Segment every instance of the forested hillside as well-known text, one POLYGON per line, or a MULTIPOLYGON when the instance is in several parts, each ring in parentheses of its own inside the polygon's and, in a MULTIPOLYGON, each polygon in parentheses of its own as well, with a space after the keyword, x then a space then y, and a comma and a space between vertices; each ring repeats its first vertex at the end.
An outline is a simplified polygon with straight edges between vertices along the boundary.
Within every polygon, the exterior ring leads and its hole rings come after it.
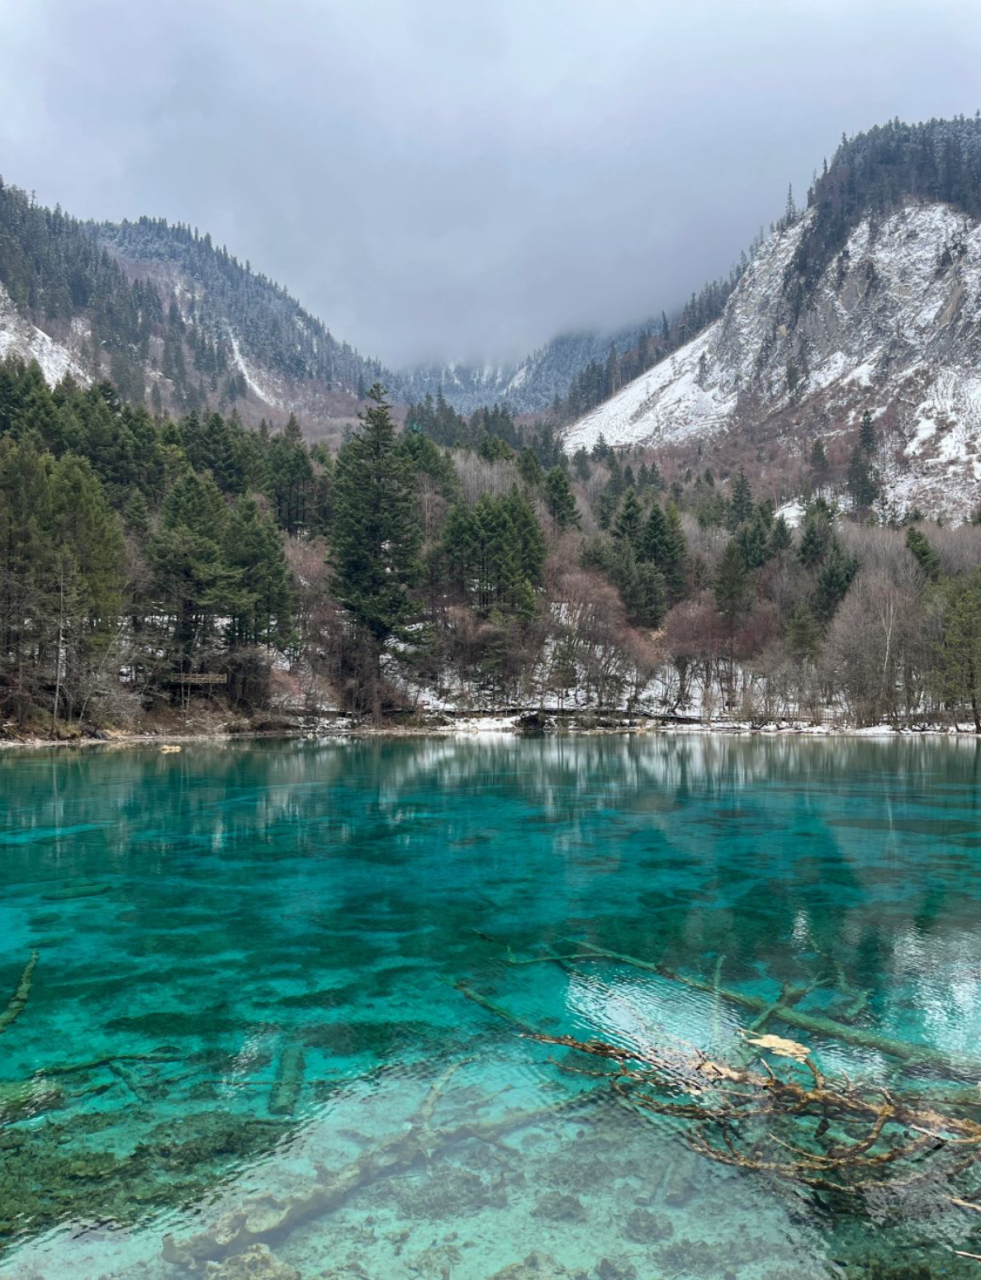
POLYGON ((37 204, 26 192, 0 183, 0 283, 9 300, 7 313, 0 292, 0 351, 40 360, 50 383, 69 370, 80 380, 110 378, 128 401, 149 405, 156 413, 236 409, 255 426, 263 416, 284 421, 291 410, 300 413, 320 433, 326 421, 350 419, 373 381, 383 381, 394 401, 403 404, 441 394, 457 411, 468 412, 499 402, 515 413, 548 413, 554 423, 568 422, 600 402, 717 317, 744 264, 728 280, 708 285, 677 313, 605 334, 598 331, 557 336, 518 363, 496 367, 449 363, 392 372, 339 339, 282 288, 195 229, 149 216, 120 223, 86 223, 37 204))
POLYGON ((384 373, 380 366, 335 337, 281 288, 188 227, 148 218, 121 224, 88 224, 37 204, 26 192, 0 182, 0 351, 41 359, 50 383, 67 370, 81 380, 109 378, 125 400, 148 405, 156 412, 238 408, 257 424, 261 415, 285 418, 294 403, 327 417, 351 415, 367 387, 384 373))
MULTIPOLYGON (((210 236, 180 224, 170 225, 166 220, 144 217, 134 222, 95 224, 93 230, 98 241, 134 273, 160 266, 162 279, 171 281, 178 292, 183 319, 195 327, 199 343, 212 344, 227 362, 231 354, 233 368, 254 367, 260 372, 295 383, 312 380, 362 398, 366 387, 383 377, 390 381, 379 362, 363 358, 346 343, 336 340, 321 321, 304 310, 282 287, 238 261, 227 249, 214 245, 210 236)), ((212 372, 207 363, 200 371, 212 372)))
MULTIPOLYGON (((977 719, 981 683, 981 528, 948 529, 918 521, 904 528, 871 528, 844 520, 824 498, 813 498, 796 531, 741 471, 725 482, 644 451, 618 455, 602 442, 566 461, 548 430, 525 434, 503 408, 462 418, 440 399, 413 406, 406 429, 395 426, 380 388, 373 389, 361 422, 335 456, 322 445, 309 446, 295 418, 278 431, 247 429, 233 412, 155 418, 104 381, 83 389, 68 378, 51 390, 38 367, 9 358, 0 367, 0 710, 7 733, 80 731, 174 723, 173 717, 209 705, 229 717, 342 708, 377 718, 396 711, 520 707, 605 715, 613 712, 893 724, 977 719)), ((874 479, 875 428, 869 418, 854 438, 855 480, 874 479)))

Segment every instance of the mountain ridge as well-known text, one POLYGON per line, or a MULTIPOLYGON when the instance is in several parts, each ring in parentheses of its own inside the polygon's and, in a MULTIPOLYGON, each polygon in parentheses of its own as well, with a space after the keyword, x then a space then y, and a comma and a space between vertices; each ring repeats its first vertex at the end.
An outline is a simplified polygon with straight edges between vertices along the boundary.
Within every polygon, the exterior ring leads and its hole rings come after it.
POLYGON ((973 512, 981 495, 981 383, 975 371, 981 363, 981 121, 976 119, 911 126, 893 123, 844 143, 810 194, 807 211, 774 233, 761 247, 718 318, 704 332, 568 428, 566 449, 590 448, 601 435, 614 447, 639 444, 678 448, 711 458, 713 449, 742 447, 748 463, 782 449, 800 470, 814 441, 845 441, 867 409, 879 424, 878 474, 881 515, 899 520, 921 505, 960 519, 973 512))

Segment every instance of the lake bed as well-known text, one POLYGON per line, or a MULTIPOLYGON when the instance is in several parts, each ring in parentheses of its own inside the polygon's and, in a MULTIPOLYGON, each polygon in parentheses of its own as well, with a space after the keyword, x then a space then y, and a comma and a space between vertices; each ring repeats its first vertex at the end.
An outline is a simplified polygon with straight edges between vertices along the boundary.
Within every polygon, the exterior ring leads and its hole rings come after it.
POLYGON ((949 1203, 971 1191, 970 1170, 918 1181, 915 1200, 882 1186, 848 1202, 767 1169, 731 1167, 697 1153, 684 1117, 638 1113, 579 1055, 530 1039, 521 1029, 744 1062, 756 1017, 747 1002, 778 1003, 790 989, 803 1016, 842 1030, 826 1037, 775 1020, 758 1028, 803 1042, 822 1071, 883 1090, 973 1090, 981 1076, 981 749, 971 740, 749 738, 676 734, 599 737, 227 742, 158 749, 10 752, 0 758, 0 1007, 37 951, 27 1002, 0 1038, 0 1277, 159 1279, 200 1273, 232 1278, 248 1251, 259 1276, 395 1277, 635 1280, 658 1276, 972 1275, 978 1266, 953 1251, 981 1252, 981 1218, 949 1203), (913 1062, 880 1050, 895 1041, 923 1051, 913 1062), (647 968, 588 954, 590 948, 641 961, 647 968))

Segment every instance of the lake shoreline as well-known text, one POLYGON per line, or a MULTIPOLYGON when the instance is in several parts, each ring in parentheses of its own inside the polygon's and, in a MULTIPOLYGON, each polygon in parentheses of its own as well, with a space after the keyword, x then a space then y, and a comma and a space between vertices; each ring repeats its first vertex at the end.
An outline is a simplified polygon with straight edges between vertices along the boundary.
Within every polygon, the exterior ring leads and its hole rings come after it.
POLYGON ((675 721, 653 717, 609 717, 560 720, 548 713, 530 711, 514 714, 461 716, 452 721, 421 721, 408 724, 386 723, 379 725, 342 719, 309 726, 289 726, 225 731, 214 727, 173 731, 104 731, 99 735, 83 735, 67 738, 32 735, 21 738, 0 738, 0 750, 59 748, 159 747, 285 739, 314 741, 368 739, 515 737, 690 735, 834 738, 977 738, 972 725, 946 726, 933 724, 920 727, 816 725, 799 722, 772 722, 757 724, 745 721, 675 721))

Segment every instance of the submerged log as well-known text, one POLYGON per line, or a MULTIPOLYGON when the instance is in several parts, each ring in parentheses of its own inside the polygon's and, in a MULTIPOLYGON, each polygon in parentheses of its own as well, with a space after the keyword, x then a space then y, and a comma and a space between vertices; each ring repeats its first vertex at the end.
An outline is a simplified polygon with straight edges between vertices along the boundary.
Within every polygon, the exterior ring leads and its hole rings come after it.
POLYGON ((20 1015, 27 1003, 30 993, 33 975, 40 954, 35 949, 22 973, 20 980, 4 1011, 0 1016, 0 1034, 7 1030, 20 1015))
POLYGON ((509 1114, 495 1120, 432 1127, 432 1116, 446 1082, 463 1063, 455 1063, 433 1085, 409 1122, 409 1127, 376 1144, 340 1170, 317 1169, 317 1180, 295 1195, 287 1197, 260 1195, 245 1202, 241 1207, 221 1216, 211 1227, 181 1242, 168 1235, 163 1240, 162 1256, 168 1262, 194 1269, 207 1261, 217 1261, 257 1243, 274 1240, 310 1220, 333 1212, 361 1189, 422 1164, 428 1164, 435 1155, 462 1141, 475 1140, 493 1141, 504 1134, 578 1107, 595 1095, 592 1090, 549 1106, 509 1114))
POLYGON ((304 1082, 305 1060, 302 1049, 297 1045, 288 1045, 281 1054, 278 1063, 275 1081, 270 1092, 268 1107, 270 1114, 292 1116, 298 1103, 304 1082))

